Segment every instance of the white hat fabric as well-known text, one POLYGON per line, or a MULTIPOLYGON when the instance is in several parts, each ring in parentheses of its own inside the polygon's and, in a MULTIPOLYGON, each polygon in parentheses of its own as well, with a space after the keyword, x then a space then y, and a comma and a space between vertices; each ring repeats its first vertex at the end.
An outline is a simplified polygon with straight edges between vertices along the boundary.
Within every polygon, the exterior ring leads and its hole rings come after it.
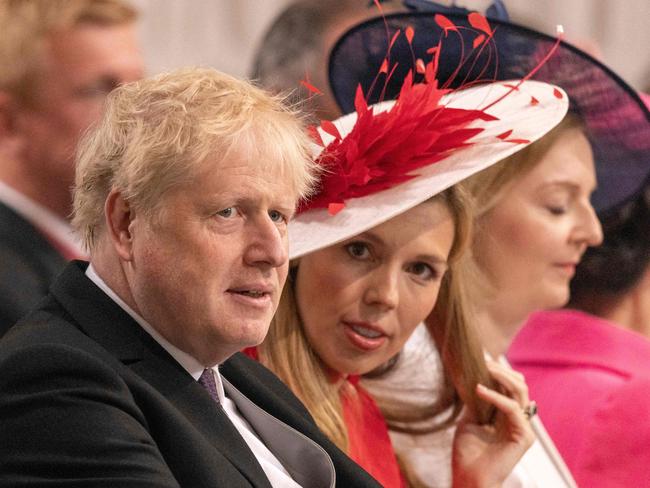
MULTIPOLYGON (((470 145, 455 149, 441 160, 413 171, 414 178, 390 188, 365 196, 347 199, 344 208, 334 215, 330 214, 326 208, 313 208, 298 214, 289 224, 289 258, 294 259, 353 237, 401 214, 470 176, 500 161, 539 139, 559 123, 567 113, 569 104, 568 98, 562 90, 550 84, 534 81, 512 81, 487 84, 453 92, 444 96, 440 103, 447 107, 474 110, 489 106, 486 112, 498 120, 476 120, 467 127, 479 127, 484 130, 469 140, 470 145), (504 136, 511 130, 516 143, 504 136), (512 91, 514 85, 519 87, 512 91)), ((343 138, 351 132, 357 120, 357 113, 352 113, 333 121, 343 138)), ((396 102, 388 101, 373 105, 374 114, 390 110, 396 102)), ((320 135, 326 145, 334 138, 319 128, 320 135)), ((319 146, 317 155, 324 149, 319 146)))

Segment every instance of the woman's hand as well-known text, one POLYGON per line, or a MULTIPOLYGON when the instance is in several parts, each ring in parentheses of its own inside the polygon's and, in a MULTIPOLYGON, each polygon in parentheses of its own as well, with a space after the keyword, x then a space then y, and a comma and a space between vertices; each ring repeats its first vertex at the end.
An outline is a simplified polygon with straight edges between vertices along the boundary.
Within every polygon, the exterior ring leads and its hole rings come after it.
POLYGON ((454 437, 452 457, 452 474, 454 487, 478 487, 485 488, 500 487, 514 467, 534 441, 535 435, 523 410, 529 405, 528 390, 523 375, 494 361, 488 360, 488 369, 491 375, 508 394, 505 395, 481 385, 477 385, 477 395, 485 401, 495 406, 498 412, 495 425, 478 425, 468 412, 460 420, 454 437))

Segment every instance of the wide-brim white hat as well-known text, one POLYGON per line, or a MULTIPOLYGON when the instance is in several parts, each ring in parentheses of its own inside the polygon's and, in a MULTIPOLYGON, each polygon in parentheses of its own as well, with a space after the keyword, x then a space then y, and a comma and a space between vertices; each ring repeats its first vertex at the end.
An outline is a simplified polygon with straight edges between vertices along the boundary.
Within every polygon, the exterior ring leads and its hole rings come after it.
MULTIPOLYGON (((534 81, 512 81, 487 84, 453 92, 444 96, 440 103, 446 107, 473 110, 489 107, 485 112, 497 120, 475 120, 467 127, 484 129, 470 140, 470 145, 455 149, 443 158, 430 165, 421 167, 411 173, 416 176, 405 182, 369 195, 346 199, 344 208, 333 215, 325 208, 313 208, 298 214, 289 222, 289 258, 294 259, 353 237, 397 216, 472 175, 500 161, 542 137, 560 122, 567 113, 569 104, 568 97, 560 88, 546 83, 534 81)), ((333 121, 342 138, 351 133, 359 114, 352 113, 333 121)), ((390 110, 396 102, 386 101, 372 106, 374 114, 390 110)), ((326 146, 335 138, 319 128, 319 133, 326 146)), ((324 148, 318 146, 316 157, 324 148)))

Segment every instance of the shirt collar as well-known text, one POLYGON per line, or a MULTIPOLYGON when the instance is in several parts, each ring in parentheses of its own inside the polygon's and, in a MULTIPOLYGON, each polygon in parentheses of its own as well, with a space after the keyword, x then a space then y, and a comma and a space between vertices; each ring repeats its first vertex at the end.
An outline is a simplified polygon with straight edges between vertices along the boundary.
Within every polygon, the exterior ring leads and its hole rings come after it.
POLYGON ((119 306, 127 313, 159 344, 197 381, 205 369, 209 368, 213 370, 219 398, 223 401, 224 395, 223 384, 218 370, 218 366, 211 367, 203 365, 193 357, 175 346, 168 341, 150 324, 119 297, 105 282, 98 274, 91 263, 88 267, 85 274, 95 284, 119 306))

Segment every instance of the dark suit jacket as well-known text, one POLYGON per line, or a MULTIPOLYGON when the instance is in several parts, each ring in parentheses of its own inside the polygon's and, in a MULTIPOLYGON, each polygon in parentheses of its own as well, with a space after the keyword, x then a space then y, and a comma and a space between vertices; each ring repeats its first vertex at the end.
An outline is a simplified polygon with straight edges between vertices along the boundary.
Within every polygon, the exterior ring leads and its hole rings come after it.
MULTIPOLYGON (((22 486, 189 487, 269 487, 269 483, 254 456, 220 407, 188 373, 129 316, 84 275, 85 263, 72 262, 55 282, 47 299, 37 309, 22 320, 0 341, 0 486, 22 486)), ((332 459, 336 472, 337 487, 379 487, 371 477, 334 446, 318 429, 302 404, 271 372, 241 354, 236 354, 220 367, 223 377, 258 406, 322 446, 332 459)))
POLYGON ((20 318, 36 306, 41 299, 46 295, 50 284, 66 265, 66 261, 50 244, 41 234, 38 230, 7 206, 0 202, 0 337, 20 318))

